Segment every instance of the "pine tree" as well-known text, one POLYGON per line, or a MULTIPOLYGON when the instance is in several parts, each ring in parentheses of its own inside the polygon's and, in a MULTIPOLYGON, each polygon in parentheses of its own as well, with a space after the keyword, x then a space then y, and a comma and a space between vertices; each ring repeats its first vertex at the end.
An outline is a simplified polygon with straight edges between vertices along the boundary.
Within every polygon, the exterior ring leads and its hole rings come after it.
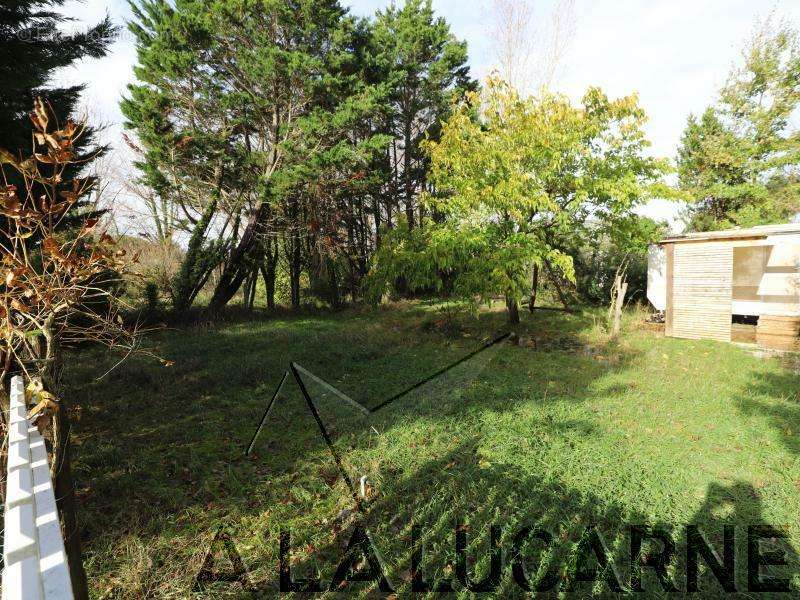
POLYGON ((454 100, 460 98, 466 91, 475 90, 477 85, 469 76, 468 56, 466 43, 456 39, 445 19, 435 15, 430 0, 408 0, 401 9, 393 5, 377 15, 374 36, 377 59, 392 90, 391 101, 386 112, 386 130, 395 140, 389 149, 387 157, 393 177, 388 183, 390 203, 387 207, 387 222, 392 225, 392 211, 402 205, 410 228, 421 220, 421 215, 415 217, 415 209, 422 209, 418 202, 418 195, 429 188, 426 178, 428 163, 419 145, 425 138, 436 140, 440 134, 441 124, 449 115, 454 100))
POLYGON ((364 168, 372 145, 371 137, 356 139, 350 133, 376 109, 378 91, 368 80, 359 50, 363 47, 364 30, 336 0, 299 0, 295 2, 262 2, 258 9, 238 19, 232 14, 217 28, 215 36, 226 30, 235 42, 237 71, 228 75, 227 64, 220 64, 220 71, 260 114, 271 115, 278 134, 262 127, 253 130, 254 137, 272 136, 278 140, 268 146, 268 153, 256 152, 253 157, 268 168, 258 175, 259 185, 271 196, 260 201, 236 247, 227 261, 210 303, 212 310, 225 305, 257 266, 272 232, 281 231, 288 265, 293 307, 299 305, 300 272, 304 266, 311 270, 310 276, 328 274, 336 305, 335 268, 332 263, 339 241, 338 204, 353 175, 364 168))
POLYGON ((137 18, 131 28, 138 40, 137 80, 123 105, 128 127, 136 131, 143 157, 139 164, 144 183, 181 206, 191 240, 173 291, 174 306, 181 313, 189 307, 214 266, 223 267, 210 303, 211 308, 222 308, 244 284, 252 291, 254 276, 264 272, 268 291, 273 285, 279 238, 287 255, 293 304, 299 304, 300 271, 332 237, 329 233, 344 183, 366 168, 376 144, 370 131, 352 135, 371 113, 377 112, 378 86, 371 84, 363 51, 367 32, 336 0, 226 0, 211 4, 192 0, 145 0, 131 5, 137 18))
POLYGON ((690 115, 679 150, 678 165, 681 188, 692 197, 690 228, 701 231, 788 221, 800 212, 800 132, 793 125, 793 118, 800 106, 800 33, 786 23, 774 27, 769 21, 760 28, 745 49, 743 66, 734 71, 720 93, 718 101, 698 118, 690 115))
MULTIPOLYGON (((48 85, 56 70, 68 66, 85 57, 103 57, 117 31, 108 16, 85 32, 66 35, 60 29, 72 20, 57 11, 65 0, 19 0, 14 2, 5 2, 0 8, 0 145, 14 153, 30 148, 33 128, 28 116, 36 96, 40 96, 49 104, 59 122, 64 123, 75 111, 84 85, 58 88, 48 85)), ((98 154, 100 149, 94 147, 93 130, 87 129, 75 149, 85 157, 98 154)), ((73 176, 75 170, 80 169, 80 164, 64 176, 73 176)), ((80 210, 79 204, 73 210, 80 210)))
MULTIPOLYGON (((204 3, 187 1, 144 0, 130 3, 135 20, 128 25, 137 40, 138 64, 135 68, 137 82, 129 86, 129 94, 120 105, 128 128, 135 131, 137 140, 128 140, 140 156, 135 163, 141 174, 140 182, 152 190, 160 201, 178 207, 177 227, 188 234, 187 249, 172 288, 173 304, 179 313, 187 310, 223 255, 226 246, 223 236, 213 240, 215 220, 230 198, 237 196, 235 188, 237 165, 236 144, 240 136, 234 115, 224 109, 232 94, 223 91, 215 78, 214 53, 220 47, 211 34, 210 12, 204 3)), ((223 234, 231 222, 230 217, 219 232, 223 234)))

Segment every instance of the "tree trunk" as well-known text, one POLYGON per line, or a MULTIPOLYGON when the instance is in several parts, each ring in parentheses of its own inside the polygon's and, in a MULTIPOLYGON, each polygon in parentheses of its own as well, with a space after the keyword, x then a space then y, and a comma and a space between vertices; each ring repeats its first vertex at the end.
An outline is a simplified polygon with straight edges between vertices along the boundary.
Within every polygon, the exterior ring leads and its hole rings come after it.
POLYGON ((412 161, 412 126, 410 118, 406 118, 404 136, 404 162, 405 204, 405 210, 409 229, 413 229, 414 225, 413 186, 411 169, 412 161))
POLYGON ((331 300, 332 309, 338 309, 341 307, 341 303, 338 279, 337 278, 335 263, 332 259, 328 259, 328 263, 327 267, 329 279, 329 283, 331 300))
POLYGON ((506 303, 508 316, 508 320, 510 325, 516 325, 520 323, 520 319, 519 310, 518 304, 516 300, 507 295, 506 296, 506 303))
POLYGON ((611 309, 613 313, 612 336, 616 338, 619 334, 621 329, 621 316, 628 287, 628 283, 623 280, 623 276, 618 274, 615 278, 615 282, 612 297, 612 304, 611 309))
POLYGON ((301 264, 301 251, 299 237, 293 233, 292 250, 291 248, 290 274, 291 307, 296 310, 300 308, 300 286, 301 264))
POLYGON ((208 308, 213 311, 224 307, 238 291, 251 272, 253 264, 257 262, 258 256, 262 251, 261 242, 259 235, 269 214, 269 204, 264 200, 258 204, 249 219, 241 239, 228 260, 217 284, 208 308))
POLYGON ((265 290, 267 309, 270 310, 274 310, 275 306, 275 272, 270 273, 267 267, 263 266, 260 269, 265 286, 265 290))
POLYGON ((255 267, 252 272, 250 286, 249 290, 248 305, 248 309, 251 310, 254 308, 255 299, 257 291, 258 273, 258 269, 259 268, 255 267))
POLYGON ((534 264, 532 275, 532 284, 530 296, 529 306, 529 310, 532 314, 535 309, 536 300, 538 291, 539 277, 539 266, 534 264))
POLYGON ((379 249, 381 245, 381 235, 380 231, 381 227, 381 222, 380 201, 376 196, 373 200, 373 207, 372 207, 375 226, 375 233, 374 240, 376 249, 379 249))
POLYGON ((569 311, 570 309, 567 299, 562 290, 556 274, 548 262, 545 262, 544 264, 548 275, 555 288, 560 301, 566 311, 569 311))
POLYGON ((253 310, 257 288, 258 276, 258 268, 256 266, 248 277, 245 289, 245 308, 248 310, 253 310))
MULTIPOLYGON (((275 244, 276 247, 274 253, 270 247, 268 247, 265 260, 261 267, 261 271, 265 286, 267 308, 274 311, 275 305, 275 288, 276 272, 278 255, 277 242, 275 244)), ((271 242, 268 246, 272 246, 271 242)))
POLYGON ((250 309, 249 308, 250 286, 250 278, 246 277, 241 289, 242 289, 242 308, 246 310, 250 309))

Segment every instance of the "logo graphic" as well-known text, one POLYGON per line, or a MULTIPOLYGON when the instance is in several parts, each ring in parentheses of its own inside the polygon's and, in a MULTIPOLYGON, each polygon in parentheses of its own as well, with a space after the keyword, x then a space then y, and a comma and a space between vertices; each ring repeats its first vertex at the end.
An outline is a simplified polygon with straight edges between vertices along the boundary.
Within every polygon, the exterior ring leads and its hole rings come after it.
MULTIPOLYGON (((374 414, 460 365, 506 340, 511 333, 505 333, 491 340, 476 350, 428 376, 380 403, 371 410, 297 363, 291 362, 270 399, 255 431, 245 451, 245 456, 250 456, 283 388, 290 377, 294 379, 336 465, 339 474, 345 483, 353 500, 357 517, 363 517, 362 496, 346 469, 314 400, 307 388, 305 379, 311 380, 343 402, 366 416, 374 414)), ((358 522, 346 549, 345 558, 337 569, 332 585, 338 586, 347 581, 378 581, 381 591, 390 591, 394 589, 386 574, 385 563, 377 549, 367 528, 358 522), (369 569, 358 571, 355 567, 361 563, 366 564, 369 569)), ((228 533, 221 528, 215 536, 196 581, 196 589, 201 590, 211 582, 240 583, 251 590, 245 567, 228 533), (221 549, 231 567, 223 572, 215 571, 216 557, 221 549)), ((287 531, 281 534, 281 549, 280 582, 282 590, 312 592, 321 591, 318 581, 295 582, 292 578, 290 568, 284 559, 289 554, 290 538, 287 531)))
MULTIPOLYGON (((543 527, 521 523, 522 529, 502 531, 496 523, 490 523, 486 556, 489 570, 478 579, 469 575, 467 531, 464 521, 456 514, 453 533, 455 551, 453 561, 447 565, 450 575, 443 578, 423 573, 424 553, 423 535, 416 520, 411 523, 411 571, 406 583, 413 593, 453 594, 458 586, 472 593, 492 593, 500 587, 503 565, 510 566, 514 584, 526 592, 553 592, 558 588, 575 593, 579 586, 601 582, 613 593, 645 593, 645 569, 655 575, 662 592, 669 593, 679 592, 679 572, 684 572, 686 593, 698 593, 701 570, 715 580, 725 593, 738 594, 745 583, 738 584, 736 531, 733 525, 724 524, 721 550, 694 524, 688 524, 680 531, 682 542, 676 543, 675 531, 640 523, 625 524, 623 534, 627 556, 627 572, 620 572, 613 553, 596 523, 586 526, 569 555, 564 562, 542 563, 544 570, 534 578, 535 571, 529 571, 524 550, 533 540, 544 553, 552 555, 568 540, 543 527)), ((319 409, 322 404, 309 393, 308 383, 312 382, 364 416, 373 415, 426 384, 509 338, 507 332, 370 409, 296 362, 290 363, 268 403, 245 452, 250 457, 282 390, 291 377, 296 383, 304 401, 304 407, 312 417, 334 463, 352 498, 354 509, 341 512, 354 516, 353 530, 328 586, 319 578, 293 578, 290 558, 292 541, 290 531, 280 532, 279 573, 280 592, 317 593, 343 591, 349 583, 370 583, 386 595, 404 586, 395 584, 367 526, 365 479, 354 481, 332 439, 333 427, 326 423, 319 409)), ((763 524, 748 524, 746 531, 746 588, 749 593, 786 593, 792 591, 791 577, 777 577, 777 568, 783 568, 785 576, 791 565, 785 547, 779 544, 787 539, 787 533, 763 524)), ((201 591, 213 583, 239 585, 254 593, 245 566, 228 533, 221 528, 216 534, 196 581, 196 589, 201 591)))

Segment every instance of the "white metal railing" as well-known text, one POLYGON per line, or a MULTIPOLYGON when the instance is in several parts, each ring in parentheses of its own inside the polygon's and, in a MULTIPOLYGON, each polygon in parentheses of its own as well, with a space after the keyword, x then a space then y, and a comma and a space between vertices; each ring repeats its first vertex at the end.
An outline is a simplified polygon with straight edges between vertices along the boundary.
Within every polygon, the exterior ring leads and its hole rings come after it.
POLYGON ((73 600, 73 594, 58 515, 45 444, 37 428, 29 424, 22 377, 15 376, 11 383, 9 426, 4 542, 3 550, 4 566, 2 577, 2 600, 73 600))

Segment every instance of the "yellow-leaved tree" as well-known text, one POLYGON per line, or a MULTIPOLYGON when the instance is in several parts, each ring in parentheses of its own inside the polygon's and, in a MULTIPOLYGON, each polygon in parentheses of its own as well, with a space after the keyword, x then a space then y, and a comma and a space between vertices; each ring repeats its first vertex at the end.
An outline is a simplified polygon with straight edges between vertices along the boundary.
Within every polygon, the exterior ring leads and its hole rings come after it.
POLYGON ((522 98, 510 85, 491 76, 481 92, 469 93, 444 125, 440 141, 426 144, 431 162, 429 177, 432 191, 423 199, 430 218, 423 229, 409 231, 401 226, 387 237, 373 264, 370 283, 376 297, 401 278, 411 289, 444 289, 452 295, 477 301, 499 294, 505 295, 511 324, 519 323, 518 302, 530 290, 533 270, 543 267, 570 280, 574 279, 572 259, 565 250, 570 240, 587 232, 589 222, 612 222, 629 216, 634 207, 652 197, 671 195, 661 179, 668 170, 668 162, 645 155, 649 144, 642 129, 646 118, 635 95, 612 100, 597 88, 589 89, 578 106, 565 96, 545 92, 529 98, 522 98))

